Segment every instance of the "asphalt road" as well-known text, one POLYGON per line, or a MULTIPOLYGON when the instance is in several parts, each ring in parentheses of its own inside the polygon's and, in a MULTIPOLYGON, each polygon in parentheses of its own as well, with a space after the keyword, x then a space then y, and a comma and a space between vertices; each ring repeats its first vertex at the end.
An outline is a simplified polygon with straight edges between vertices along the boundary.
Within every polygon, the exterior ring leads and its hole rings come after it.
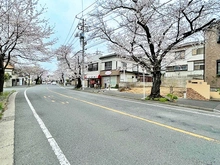
POLYGON ((158 104, 148 104, 142 101, 134 101, 97 94, 83 92, 65 89, 56 85, 42 85, 29 88, 25 91, 21 90, 17 94, 15 102, 15 142, 14 165, 54 165, 58 164, 95 165, 152 165, 172 165, 176 164, 181 165, 220 165, 220 115, 215 113, 194 110, 187 108, 167 106, 158 104))

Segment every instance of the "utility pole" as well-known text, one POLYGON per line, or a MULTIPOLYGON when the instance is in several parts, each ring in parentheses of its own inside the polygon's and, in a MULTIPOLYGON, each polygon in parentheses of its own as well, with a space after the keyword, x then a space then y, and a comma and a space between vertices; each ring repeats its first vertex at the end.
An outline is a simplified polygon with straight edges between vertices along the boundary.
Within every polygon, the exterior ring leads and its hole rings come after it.
POLYGON ((84 61, 85 47, 85 33, 84 35, 85 30, 85 26, 84 19, 82 19, 82 32, 80 36, 80 40, 82 41, 82 90, 84 90, 84 77, 85 79, 84 72, 84 61))
POLYGON ((84 90, 84 86, 85 84, 84 79, 85 81, 85 75, 84 71, 85 67, 84 68, 85 64, 84 60, 85 52, 85 44, 86 46, 85 37, 85 22, 84 18, 77 18, 82 20, 82 22, 79 26, 78 24, 78 29, 82 31, 80 34, 80 42, 82 46, 82 63, 81 67, 82 71, 81 73, 82 73, 81 77, 82 83, 82 90, 84 90))

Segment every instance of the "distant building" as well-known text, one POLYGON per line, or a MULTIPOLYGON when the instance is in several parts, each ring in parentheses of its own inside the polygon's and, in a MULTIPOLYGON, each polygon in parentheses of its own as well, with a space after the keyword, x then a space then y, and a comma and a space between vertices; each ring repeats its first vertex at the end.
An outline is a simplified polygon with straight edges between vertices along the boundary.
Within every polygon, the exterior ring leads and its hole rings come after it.
POLYGON ((26 78, 22 75, 17 74, 16 70, 13 65, 9 64, 8 64, 5 70, 5 74, 6 73, 10 75, 10 79, 4 82, 4 87, 8 87, 21 85, 25 85, 26 78))

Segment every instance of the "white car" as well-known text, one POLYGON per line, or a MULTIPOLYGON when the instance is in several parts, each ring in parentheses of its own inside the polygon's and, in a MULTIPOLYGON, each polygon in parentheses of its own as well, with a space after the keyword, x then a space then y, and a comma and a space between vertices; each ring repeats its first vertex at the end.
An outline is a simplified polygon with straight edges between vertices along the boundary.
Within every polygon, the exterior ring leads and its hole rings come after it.
POLYGON ((55 85, 56 85, 56 81, 54 81, 50 84, 55 85))

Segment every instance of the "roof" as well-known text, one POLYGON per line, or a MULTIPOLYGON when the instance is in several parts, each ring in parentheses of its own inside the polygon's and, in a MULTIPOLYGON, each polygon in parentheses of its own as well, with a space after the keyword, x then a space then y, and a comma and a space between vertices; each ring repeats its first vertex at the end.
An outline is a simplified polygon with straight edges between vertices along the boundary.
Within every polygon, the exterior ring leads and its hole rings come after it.
POLYGON ((104 55, 99 58, 99 59, 103 59, 115 57, 120 56, 115 53, 111 53, 111 54, 104 55))
MULTIPOLYGON (((8 64, 6 68, 7 69, 14 69, 14 67, 12 65, 8 64)), ((5 67, 5 62, 4 65, 5 67)))
POLYGON ((173 50, 181 48, 194 46, 199 45, 204 45, 204 41, 190 41, 192 42, 187 42, 179 44, 174 47, 173 47, 172 51, 173 50))

